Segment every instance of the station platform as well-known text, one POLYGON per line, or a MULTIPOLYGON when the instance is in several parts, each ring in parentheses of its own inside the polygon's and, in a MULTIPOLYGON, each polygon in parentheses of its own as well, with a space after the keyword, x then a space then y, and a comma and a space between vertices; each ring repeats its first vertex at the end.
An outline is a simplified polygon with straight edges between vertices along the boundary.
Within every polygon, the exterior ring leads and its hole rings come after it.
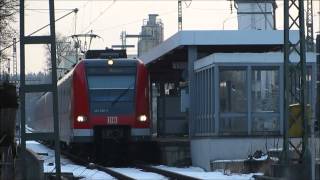
POLYGON ((151 140, 156 142, 158 147, 160 151, 160 163, 163 164, 170 166, 175 166, 179 167, 184 166, 190 166, 191 164, 190 144, 189 137, 153 137, 151 140))

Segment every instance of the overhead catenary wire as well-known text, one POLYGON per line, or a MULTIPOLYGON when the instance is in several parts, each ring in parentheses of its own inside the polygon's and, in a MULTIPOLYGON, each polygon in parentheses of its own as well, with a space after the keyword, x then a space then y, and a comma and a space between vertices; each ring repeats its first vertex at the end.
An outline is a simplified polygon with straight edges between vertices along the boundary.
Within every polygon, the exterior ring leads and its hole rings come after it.
MULTIPOLYGON (((95 29, 95 31, 108 31, 108 30, 116 28, 121 27, 128 25, 137 23, 141 22, 142 19, 140 18, 135 20, 134 20, 124 23, 116 25, 103 28, 99 29, 95 29)), ((169 14, 176 13, 176 10, 170 10, 172 11, 168 11, 163 13, 158 14, 161 16, 165 16, 169 14)))
MULTIPOLYGON (((45 11, 49 11, 49 9, 45 8, 26 8, 23 10, 33 11, 38 10, 45 11)), ((57 8, 59 9, 55 9, 55 11, 70 11, 71 10, 71 11, 75 9, 64 9, 62 8, 63 9, 57 8)))
MULTIPOLYGON (((100 2, 98 1, 102 2, 106 2, 115 1, 113 0, 54 0, 56 1, 69 2, 67 1, 78 2, 98 2, 96 1, 100 2)), ((157 2, 166 1, 177 1, 175 0, 116 0, 119 1, 131 1, 129 2, 135 1, 140 2, 138 1, 142 2, 146 2, 159 1, 157 2)), ((220 0, 196 0, 199 1, 211 1, 209 2, 216 1, 222 1, 220 0)), ((42 0, 26 0, 26 2, 31 1, 44 1, 42 0)), ((282 0, 274 0, 277 1, 284 1, 282 0)))
MULTIPOLYGON (((74 9, 70 12, 66 14, 55 20, 55 22, 56 22, 64 18, 73 13, 77 13, 78 11, 77 7, 76 9, 74 9)), ((26 36, 31 36, 35 34, 48 27, 49 26, 51 25, 49 24, 46 25, 40 28, 28 35, 26 36)), ((0 50, 0 54, 7 49, 13 46, 13 43, 9 45, 0 50)), ((16 42, 16 43, 20 42, 20 40, 19 38, 16 42)))
POLYGON ((82 32, 83 32, 87 31, 89 27, 90 27, 103 15, 115 4, 116 0, 113 0, 111 4, 110 4, 97 15, 99 16, 97 16, 92 20, 88 23, 90 24, 84 28, 82 32))
MULTIPOLYGON (((81 23, 80 21, 81 26, 80 29, 83 29, 84 23, 84 17, 86 17, 86 11, 84 10, 81 17, 80 16, 81 23)), ((81 8, 84 9, 86 8, 90 1, 87 1, 87 2, 83 4, 81 8)))

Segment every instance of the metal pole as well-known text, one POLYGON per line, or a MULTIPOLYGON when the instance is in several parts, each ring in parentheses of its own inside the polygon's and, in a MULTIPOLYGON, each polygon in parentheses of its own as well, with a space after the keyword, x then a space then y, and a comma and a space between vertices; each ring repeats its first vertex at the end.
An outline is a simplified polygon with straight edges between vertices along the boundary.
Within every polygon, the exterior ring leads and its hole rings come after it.
POLYGON ((287 165, 289 161, 289 140, 288 127, 289 129, 288 122, 288 118, 289 98, 289 53, 290 49, 289 44, 289 0, 284 0, 284 46, 283 44, 284 52, 284 72, 283 76, 284 90, 284 94, 283 99, 284 97, 283 103, 284 101, 283 107, 284 105, 283 120, 283 141, 282 160, 281 158, 282 162, 283 165, 287 165))
MULTIPOLYGON (((21 147, 21 154, 25 154, 26 150, 26 146, 25 117, 25 112, 26 114, 25 107, 25 89, 24 91, 25 85, 25 53, 24 38, 25 34, 24 19, 24 0, 20 0, 20 49, 20 85, 19 89, 20 107, 20 123, 21 147)), ((22 171, 23 177, 26 177, 26 169, 22 168, 22 171)), ((25 156, 23 156, 22 162, 24 167, 26 166, 25 156)))
POLYGON ((178 31, 181 31, 182 29, 182 2, 181 1, 183 0, 178 0, 178 31))
POLYGON ((59 179, 61 178, 61 174, 60 153, 60 146, 59 129, 58 108, 57 80, 56 53, 56 44, 55 25, 55 21, 54 4, 54 0, 49 0, 49 4, 50 22, 51 52, 51 61, 52 69, 51 74, 52 72, 52 78, 53 92, 52 90, 53 98, 53 109, 54 129, 55 150, 55 162, 56 174, 56 178, 59 179))
MULTIPOLYGON (((303 0, 299 0, 299 19, 300 29, 299 33, 300 39, 300 60, 301 86, 300 99, 301 111, 301 115, 303 119, 303 136, 302 147, 303 159, 305 167, 309 167, 311 160, 311 158, 309 146, 309 122, 307 114, 306 91, 307 86, 306 85, 306 50, 305 29, 305 25, 304 6, 304 2, 303 0)), ((310 168, 304 168, 309 171, 312 169, 310 168)), ((309 175, 312 172, 308 172, 309 175)))

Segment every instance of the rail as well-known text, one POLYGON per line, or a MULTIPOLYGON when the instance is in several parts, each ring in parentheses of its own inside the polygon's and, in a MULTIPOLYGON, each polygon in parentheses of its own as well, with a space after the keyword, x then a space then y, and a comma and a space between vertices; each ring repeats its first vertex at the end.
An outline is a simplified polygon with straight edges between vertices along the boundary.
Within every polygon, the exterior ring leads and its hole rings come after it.
MULTIPOLYGON (((102 171, 120 180, 135 180, 135 178, 130 177, 124 174, 114 170, 111 168, 105 167, 101 165, 89 162, 86 160, 82 158, 70 153, 66 151, 61 151, 62 154, 72 161, 80 165, 82 165, 88 167, 92 169, 96 169, 100 171, 102 171)), ((136 168, 141 169, 146 172, 150 172, 162 175, 163 176, 167 177, 171 180, 199 180, 201 179, 189 176, 174 172, 158 168, 153 166, 147 165, 145 165, 141 163, 135 163, 132 168, 136 168)))
POLYGON ((113 170, 110 168, 105 167, 97 164, 91 163, 79 157, 67 152, 68 151, 61 151, 62 154, 67 157, 72 161, 78 164, 88 167, 92 168, 97 169, 100 171, 102 171, 120 180, 135 180, 135 179, 118 172, 113 170))
POLYGON ((158 168, 157 168, 153 166, 144 165, 140 164, 136 164, 135 166, 146 171, 155 173, 160 174, 164 176, 168 177, 172 180, 201 180, 201 179, 184 175, 182 174, 170 171, 158 168))

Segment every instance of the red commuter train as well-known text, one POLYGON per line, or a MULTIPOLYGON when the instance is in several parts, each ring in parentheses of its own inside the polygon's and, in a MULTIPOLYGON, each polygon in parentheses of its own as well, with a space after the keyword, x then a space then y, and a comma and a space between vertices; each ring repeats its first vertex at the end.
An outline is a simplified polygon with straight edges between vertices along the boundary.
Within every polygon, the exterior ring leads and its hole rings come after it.
MULTIPOLYGON (((131 140, 142 139, 150 137, 150 125, 148 75, 146 67, 141 60, 124 58, 116 58, 114 51, 109 50, 104 55, 105 50, 95 50, 87 53, 89 59, 82 60, 58 82, 58 92, 60 131, 60 135, 61 141, 69 145, 74 144, 93 143, 111 139, 118 139, 131 140)), ((47 131, 52 129, 52 93, 46 93, 37 101, 35 109, 35 120, 33 124, 34 129, 47 131)))

